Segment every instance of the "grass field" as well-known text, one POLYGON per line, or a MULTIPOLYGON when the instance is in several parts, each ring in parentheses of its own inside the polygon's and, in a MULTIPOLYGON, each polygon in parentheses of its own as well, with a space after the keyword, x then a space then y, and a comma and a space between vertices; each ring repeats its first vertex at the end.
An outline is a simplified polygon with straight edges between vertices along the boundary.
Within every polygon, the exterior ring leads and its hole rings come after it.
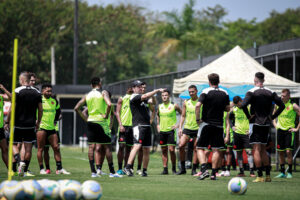
MULTIPOLYGON (((245 179, 248 183, 248 190, 244 196, 232 196, 227 190, 227 183, 233 176, 237 174, 237 171, 232 171, 232 177, 223 177, 215 181, 208 180, 200 181, 190 175, 190 170, 188 170, 188 174, 179 176, 173 175, 161 176, 162 166, 160 153, 155 153, 151 155, 148 171, 148 177, 141 177, 136 174, 134 177, 110 178, 106 175, 96 179, 103 187, 103 195, 102 199, 127 200, 131 200, 154 199, 158 200, 165 199, 220 199, 224 200, 229 199, 268 199, 272 200, 295 199, 300 199, 300 172, 293 173, 293 179, 272 179, 272 183, 252 183, 253 178, 247 177, 245 179)), ((36 174, 35 179, 42 179, 44 178, 57 180, 62 179, 73 179, 81 182, 90 179, 90 170, 87 155, 87 148, 83 154, 80 148, 63 147, 61 150, 63 158, 63 167, 72 173, 71 175, 56 175, 52 173, 51 175, 38 175, 39 169, 36 157, 36 150, 33 151, 33 158, 29 169, 36 174)), ((0 181, 7 179, 6 169, 1 161, 0 176, 0 181)), ((53 173, 56 167, 51 150, 51 168, 53 173)), ((109 172, 106 160, 103 167, 103 172, 109 172)), ((114 153, 114 158, 115 168, 117 171, 117 165, 116 154, 114 153)), ((274 176, 278 173, 273 171, 271 175, 274 176)), ((18 181, 24 178, 14 177, 18 181)))

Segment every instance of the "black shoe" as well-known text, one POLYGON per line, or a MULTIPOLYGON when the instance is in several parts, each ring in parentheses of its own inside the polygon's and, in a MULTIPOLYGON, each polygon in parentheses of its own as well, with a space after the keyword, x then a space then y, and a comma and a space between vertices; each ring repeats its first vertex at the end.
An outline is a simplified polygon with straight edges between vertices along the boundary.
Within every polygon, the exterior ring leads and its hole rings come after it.
POLYGON ((217 176, 211 176, 210 179, 213 180, 217 180, 216 177, 217 176))
POLYGON ((162 175, 168 175, 168 170, 163 170, 161 174, 162 175))
POLYGON ((209 173, 210 172, 206 171, 200 175, 198 179, 199 180, 204 180, 204 179, 209 177, 209 173))
POLYGON ((148 176, 147 171, 143 171, 141 175, 143 177, 147 177, 148 176))
POLYGON ((198 173, 197 172, 196 170, 192 170, 191 173, 192 176, 198 173))
POLYGON ((125 172, 127 176, 133 176, 134 175, 132 171, 132 169, 128 168, 124 168, 124 172, 125 172))
POLYGON ((186 170, 180 170, 180 171, 175 174, 178 175, 186 174, 186 170))

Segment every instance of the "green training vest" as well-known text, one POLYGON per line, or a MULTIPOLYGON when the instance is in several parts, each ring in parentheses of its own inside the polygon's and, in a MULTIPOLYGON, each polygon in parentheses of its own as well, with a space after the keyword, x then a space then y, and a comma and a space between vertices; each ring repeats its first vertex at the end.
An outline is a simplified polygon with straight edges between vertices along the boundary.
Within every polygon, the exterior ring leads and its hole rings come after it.
POLYGON ((175 105, 169 102, 166 106, 164 103, 163 103, 159 105, 159 109, 160 127, 160 131, 165 132, 171 131, 173 126, 176 125, 177 120, 176 118, 176 114, 175 105))
POLYGON ((103 118, 103 114, 104 116, 106 112, 106 103, 103 96, 101 92, 96 89, 94 89, 88 93, 86 97, 86 102, 88 109, 88 115, 89 113, 88 121, 91 122, 105 122, 108 120, 103 118))
POLYGON ((3 128, 4 124, 4 120, 3 122, 4 118, 4 111, 3 113, 4 105, 4 101, 3 96, 0 96, 0 128, 3 128))
POLYGON ((130 107, 130 99, 131 95, 127 94, 122 98, 122 105, 120 113, 121 111, 120 119, 121 117, 121 122, 123 126, 132 126, 132 115, 130 107))
POLYGON ((198 99, 194 101, 191 100, 193 99, 189 99, 185 104, 186 108, 186 116, 184 128, 186 129, 193 130, 198 130, 199 127, 196 121, 196 117, 195 110, 196 104, 198 101, 198 99))
POLYGON ((49 130, 53 130, 55 129, 54 122, 55 117, 56 113, 56 110, 60 108, 59 104, 57 102, 54 98, 51 97, 47 99, 46 99, 43 95, 42 100, 43 113, 40 125, 41 130, 42 129, 49 130))
POLYGON ((235 118, 235 125, 236 131, 234 132, 241 134, 246 134, 246 131, 250 130, 249 129, 249 121, 246 116, 244 112, 243 113, 243 109, 241 109, 235 106, 233 109, 233 111, 235 118))
POLYGON ((293 105, 290 100, 285 104, 285 108, 282 112, 278 117, 277 125, 277 129, 286 130, 290 129, 291 128, 295 127, 295 122, 297 114, 296 113, 293 108, 293 105))

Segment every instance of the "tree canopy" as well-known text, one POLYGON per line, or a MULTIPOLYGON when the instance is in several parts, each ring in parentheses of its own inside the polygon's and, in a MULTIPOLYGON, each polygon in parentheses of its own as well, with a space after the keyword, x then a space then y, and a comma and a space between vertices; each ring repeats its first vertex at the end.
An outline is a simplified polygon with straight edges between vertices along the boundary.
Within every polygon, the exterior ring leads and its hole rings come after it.
MULTIPOLYGON (((201 3, 194 0, 188 0, 181 11, 164 12, 158 14, 132 4, 125 4, 101 6, 89 6, 86 2, 79 1, 79 38, 78 71, 78 84, 88 84, 91 76, 100 76, 107 83, 153 74, 175 71, 177 63, 187 59, 196 59, 198 55, 205 56, 223 53, 238 45, 244 48, 251 48, 254 42, 259 45, 300 37, 300 8, 288 9, 282 13, 272 11, 267 19, 261 22, 256 22, 256 19, 246 20, 241 18, 235 21, 223 21, 228 12, 220 5, 200 10, 195 10, 195 3, 201 3), (86 41, 97 41, 97 45, 87 45, 86 41)), ((50 1, 38 0, 0 0, 0 66, 1 70, 0 77, 0 82, 6 86, 11 86, 13 43, 14 38, 19 38, 18 72, 23 71, 34 71, 41 82, 50 82, 51 45, 55 47, 56 70, 57 84, 72 84, 73 49, 74 1, 68 0, 54 0, 50 1)))

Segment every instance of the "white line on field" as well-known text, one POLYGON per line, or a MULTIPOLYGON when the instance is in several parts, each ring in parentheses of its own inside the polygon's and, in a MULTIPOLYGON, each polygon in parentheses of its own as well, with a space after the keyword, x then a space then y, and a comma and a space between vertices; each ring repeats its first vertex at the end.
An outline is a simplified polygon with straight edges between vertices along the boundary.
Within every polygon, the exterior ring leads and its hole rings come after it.
POLYGON ((88 161, 90 161, 88 159, 79 157, 70 157, 64 156, 64 158, 74 159, 74 158, 79 160, 88 161))

